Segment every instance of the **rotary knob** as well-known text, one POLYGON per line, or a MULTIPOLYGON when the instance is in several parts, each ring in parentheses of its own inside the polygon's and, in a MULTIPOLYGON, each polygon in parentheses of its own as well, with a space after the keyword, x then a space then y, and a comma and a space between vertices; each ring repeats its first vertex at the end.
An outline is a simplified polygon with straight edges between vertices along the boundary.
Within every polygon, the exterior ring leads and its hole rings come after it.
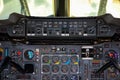
POLYGON ((112 58, 112 59, 117 60, 118 60, 118 53, 114 50, 108 50, 110 51, 106 51, 105 54, 105 60, 108 61, 112 58))
POLYGON ((27 50, 26 52, 25 50, 24 57, 28 60, 32 60, 34 56, 34 52, 31 50, 27 50))

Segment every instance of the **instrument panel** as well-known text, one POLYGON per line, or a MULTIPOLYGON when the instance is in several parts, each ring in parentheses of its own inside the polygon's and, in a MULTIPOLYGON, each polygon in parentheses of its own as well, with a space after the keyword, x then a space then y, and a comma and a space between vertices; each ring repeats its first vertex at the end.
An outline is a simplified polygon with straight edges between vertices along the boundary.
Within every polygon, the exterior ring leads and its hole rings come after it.
POLYGON ((94 45, 30 45, 19 43, 14 43, 3 41, 1 42, 0 43, 0 65, 1 65, 5 57, 8 56, 12 58, 12 61, 20 65, 25 71, 25 73, 24 74, 20 73, 17 69, 9 65, 1 72, 1 76, 0 76, 2 80, 119 80, 120 78, 120 74, 118 70, 112 66, 102 72, 103 73, 98 74, 95 72, 99 69, 105 64, 108 62, 111 57, 117 60, 117 61, 120 65, 120 43, 118 42, 105 42, 100 44, 94 45))
POLYGON ((120 27, 119 29, 120 24, 120 20, 117 18, 112 17, 112 15, 108 14, 96 17, 76 17, 78 18, 72 17, 67 18, 65 17, 31 17, 25 16, 18 14, 14 13, 10 15, 9 19, 5 20, 0 20, 0 80, 120 80, 120 66, 119 68, 120 62, 120 27))

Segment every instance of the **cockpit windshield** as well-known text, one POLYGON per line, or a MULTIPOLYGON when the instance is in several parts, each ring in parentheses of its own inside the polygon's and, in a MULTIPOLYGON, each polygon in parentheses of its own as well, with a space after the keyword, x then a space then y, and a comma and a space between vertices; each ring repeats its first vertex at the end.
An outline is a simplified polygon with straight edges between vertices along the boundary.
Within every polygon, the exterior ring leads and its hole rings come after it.
MULTIPOLYGON (((49 16, 54 15, 54 0, 0 0, 0 19, 4 19, 8 18, 9 14, 13 13, 14 12, 30 16, 42 16, 46 17, 49 16)), ((84 17, 89 16, 96 16, 101 15, 107 13, 109 13, 116 17, 120 17, 120 0, 69 0, 70 2, 70 16, 68 17, 79 17, 86 16, 84 17)))

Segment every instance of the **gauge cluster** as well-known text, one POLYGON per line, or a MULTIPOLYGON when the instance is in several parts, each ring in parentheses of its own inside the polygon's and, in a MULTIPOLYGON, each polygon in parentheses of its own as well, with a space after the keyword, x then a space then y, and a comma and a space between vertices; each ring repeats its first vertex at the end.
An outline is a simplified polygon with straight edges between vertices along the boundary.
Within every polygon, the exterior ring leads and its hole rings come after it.
POLYGON ((107 42, 95 45, 28 45, 20 43, 12 44, 14 43, 8 42, 4 42, 4 41, 0 43, 0 64, 1 66, 6 56, 9 56, 12 60, 14 62, 23 68, 25 71, 24 75, 17 69, 13 66, 10 66, 10 65, 3 70, 0 74, 2 75, 1 78, 1 79, 6 80, 30 80, 119 80, 119 69, 118 71, 115 67, 111 66, 100 73, 96 73, 98 70, 112 59, 114 59, 116 63, 120 64, 120 43, 118 42, 107 42))

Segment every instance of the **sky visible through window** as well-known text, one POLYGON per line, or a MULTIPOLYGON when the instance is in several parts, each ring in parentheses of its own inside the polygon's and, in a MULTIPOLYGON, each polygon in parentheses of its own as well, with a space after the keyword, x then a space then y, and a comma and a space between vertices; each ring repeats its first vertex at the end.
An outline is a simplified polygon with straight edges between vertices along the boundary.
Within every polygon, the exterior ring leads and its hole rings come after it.
MULTIPOLYGON (((90 16, 96 16, 98 15, 99 5, 101 0, 70 0, 70 17, 78 17, 87 16, 85 17, 90 16)), ((42 16, 46 17, 52 15, 53 15, 54 12, 53 7, 53 3, 52 1, 54 0, 27 0, 28 5, 30 12, 31 15, 34 16, 42 16)), ((21 13, 21 5, 19 0, 0 0, 0 19, 4 19, 8 18, 9 14, 11 14, 13 12, 21 13)), ((120 17, 120 0, 107 0, 107 2, 106 13, 110 13, 114 16, 116 17, 120 17)))

